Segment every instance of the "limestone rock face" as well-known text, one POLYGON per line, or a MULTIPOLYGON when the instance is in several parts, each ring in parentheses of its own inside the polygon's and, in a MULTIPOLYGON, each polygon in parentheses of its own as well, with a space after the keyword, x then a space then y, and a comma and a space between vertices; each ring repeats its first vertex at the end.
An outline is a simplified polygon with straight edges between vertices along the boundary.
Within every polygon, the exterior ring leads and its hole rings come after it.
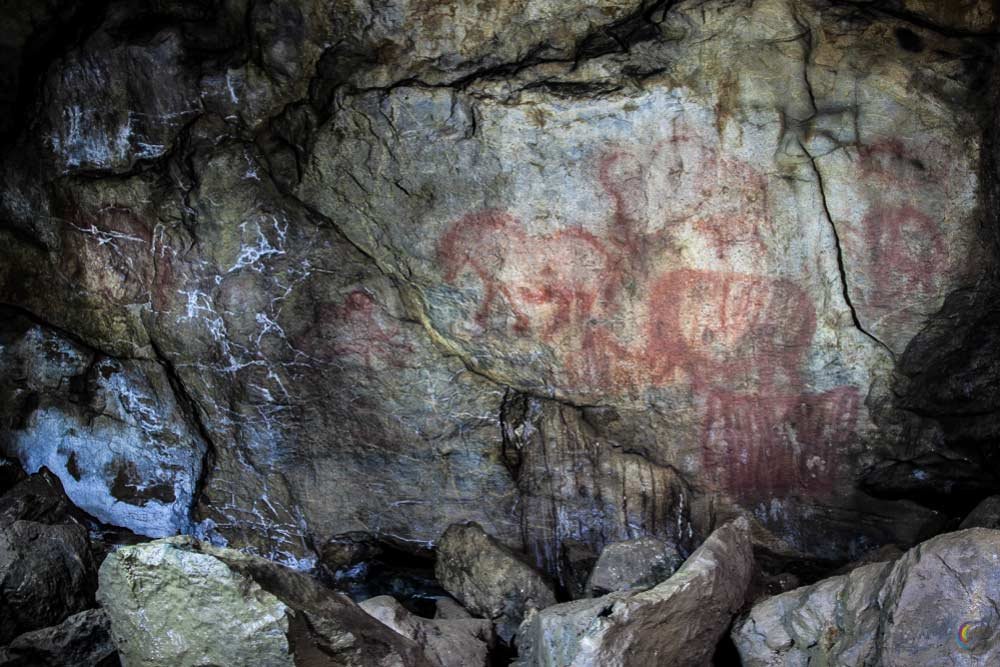
POLYGON ((86 609, 93 604, 96 569, 89 550, 86 528, 74 524, 48 525, 31 521, 16 521, 0 530, 0 599, 4 600, 0 608, 0 647, 22 633, 57 624, 70 615, 86 609))
POLYGON ((16 638, 7 646, 0 649, 0 667, 67 667, 74 665, 93 667, 117 667, 120 663, 110 636, 110 624, 104 610, 92 609, 72 615, 60 624, 25 633, 16 638))
POLYGON ((744 665, 751 667, 816 664, 844 666, 876 663, 888 667, 936 665, 995 663, 1000 657, 997 635, 1000 624, 996 601, 1000 595, 997 565, 1000 531, 977 528, 941 535, 917 546, 896 562, 865 565, 845 575, 839 576, 765 600, 753 607, 747 618, 736 626, 732 635, 744 665))
POLYGON ((847 561, 888 542, 909 548, 939 527, 957 486, 983 498, 1000 467, 991 451, 1000 427, 996 406, 995 269, 992 114, 988 90, 996 18, 989 0, 853 2, 829 0, 601 0, 583 5, 552 0, 309 0, 108 2, 96 13, 77 0, 5 2, 0 77, 0 305, 0 454, 57 475, 73 502, 98 519, 154 538, 182 532, 307 569, 334 536, 361 533, 416 553, 435 548, 450 524, 473 521, 574 595, 606 544, 647 536, 671 541, 686 554, 720 521, 748 512, 797 552, 826 561, 847 561), (975 422, 969 430, 954 425, 959 412, 975 422))
POLYGON ((650 587, 669 578, 684 561, 675 547, 669 543, 649 536, 623 542, 613 543, 604 548, 588 580, 588 589, 593 597, 612 592, 650 587))
POLYGON ((716 530, 670 579, 644 592, 615 592, 599 598, 556 605, 532 614, 524 623, 518 636, 519 666, 571 666, 575 667, 664 665, 691 666, 709 665, 718 639, 725 634, 733 617, 743 604, 753 570, 753 559, 748 521, 743 517, 716 530))
POLYGON ((7 454, 18 457, 29 474, 45 467, 57 476, 70 501, 98 519, 154 538, 191 529, 191 509, 207 446, 185 409, 186 396, 177 394, 165 367, 153 361, 112 359, 22 316, 6 311, 7 318, 0 327, 1 411, 16 425, 0 435, 0 445, 7 454))
POLYGON ((484 531, 477 523, 452 525, 445 533, 438 546, 435 574, 441 585, 467 609, 496 623, 498 637, 509 642, 526 613, 532 609, 543 609, 556 603, 555 593, 542 575, 484 531))
POLYGON ((491 621, 469 618, 460 619, 439 617, 434 620, 421 618, 407 611, 400 603, 390 596, 379 596, 361 602, 359 606, 369 614, 397 632, 419 644, 430 661, 439 667, 487 667, 489 649, 493 641, 493 629, 491 621))
POLYGON ((238 552, 204 546, 189 537, 176 537, 120 549, 109 556, 101 566, 98 600, 110 617, 113 638, 125 665, 285 665, 308 664, 429 666, 417 645, 376 622, 345 597, 324 589, 304 575, 238 552))

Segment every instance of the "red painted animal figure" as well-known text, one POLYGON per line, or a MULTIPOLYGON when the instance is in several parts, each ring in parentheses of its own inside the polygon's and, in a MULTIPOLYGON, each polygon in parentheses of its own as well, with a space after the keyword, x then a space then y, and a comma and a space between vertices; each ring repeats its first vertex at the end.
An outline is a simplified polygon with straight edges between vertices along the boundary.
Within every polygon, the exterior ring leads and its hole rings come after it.
POLYGON ((381 322, 382 316, 378 315, 379 306, 372 295, 362 289, 355 289, 347 295, 341 305, 334 307, 331 322, 336 327, 332 349, 336 356, 355 356, 361 359, 366 367, 371 368, 376 360, 397 367, 403 366, 407 354, 413 351, 411 346, 406 342, 399 327, 395 323, 386 325, 381 322))
POLYGON ((659 385, 685 381, 699 390, 720 386, 750 390, 793 392, 800 387, 800 364, 815 331, 815 312, 809 295, 789 280, 691 269, 681 269, 665 273, 650 289, 646 356, 654 383, 659 385))
POLYGON ((447 283, 458 284, 472 280, 484 291, 482 301, 475 315, 476 322, 483 328, 490 326, 490 317, 509 313, 513 318, 513 328, 518 334, 535 336, 550 342, 586 327, 592 315, 608 305, 604 297, 610 261, 609 255, 597 237, 581 229, 566 229, 551 235, 529 236, 519 221, 507 213, 491 210, 468 215, 457 222, 442 239, 439 249, 447 283))

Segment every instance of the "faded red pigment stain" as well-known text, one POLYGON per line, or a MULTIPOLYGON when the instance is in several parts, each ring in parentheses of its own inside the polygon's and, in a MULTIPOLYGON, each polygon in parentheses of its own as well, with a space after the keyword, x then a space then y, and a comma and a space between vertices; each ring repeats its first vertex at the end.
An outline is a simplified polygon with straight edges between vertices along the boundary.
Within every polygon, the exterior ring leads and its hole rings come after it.
POLYGON ((150 250, 152 238, 151 231, 140 216, 127 207, 114 204, 108 204, 95 208, 72 207, 64 215, 65 224, 62 229, 63 257, 62 274, 73 284, 110 302, 120 305, 132 305, 150 301, 156 282, 156 263, 150 250))
POLYGON ((815 311, 809 295, 791 281, 750 275, 687 269, 665 272, 650 290, 650 311, 645 356, 655 384, 665 384, 683 380, 702 390, 717 386, 749 386, 762 389, 793 388, 800 386, 799 366, 815 332, 815 311))
POLYGON ((916 206, 919 199, 932 191, 946 198, 952 170, 943 147, 932 142, 918 151, 897 139, 885 139, 859 149, 859 163, 862 176, 877 187, 869 187, 870 204, 861 221, 860 228, 849 230, 846 236, 847 247, 856 260, 865 279, 858 287, 858 303, 862 314, 879 319, 884 327, 895 328, 904 327, 922 319, 922 313, 940 292, 944 281, 952 269, 952 263, 939 222, 916 206))
POLYGON ((606 277, 617 270, 611 264, 611 256, 597 237, 581 229, 562 230, 554 235, 528 237, 520 221, 505 213, 489 210, 465 216, 452 226, 439 245, 439 255, 445 268, 445 280, 454 284, 464 272, 472 273, 485 289, 482 302, 475 315, 476 324, 486 327, 491 315, 506 304, 513 316, 513 330, 524 336, 534 331, 550 341, 565 332, 584 325, 595 310, 611 303, 606 277))
POLYGON ((610 218, 603 237, 575 227, 546 235, 529 234, 522 222, 508 212, 494 209, 471 213, 454 222, 438 244, 446 282, 455 285, 477 284, 484 295, 474 317, 478 333, 509 329, 518 336, 547 343, 560 356, 561 382, 607 393, 661 386, 687 386, 703 413, 702 438, 703 464, 717 473, 716 484, 741 497, 754 498, 802 492, 816 494, 831 489, 839 455, 855 432, 859 399, 854 387, 841 387, 818 395, 807 391, 802 369, 816 329, 815 307, 809 295, 791 280, 748 274, 687 268, 656 272, 651 259, 677 249, 673 225, 686 222, 706 236, 720 259, 735 245, 745 245, 753 255, 765 251, 762 230, 770 231, 765 178, 747 165, 731 159, 679 132, 673 140, 659 143, 645 152, 659 169, 635 159, 637 152, 614 148, 596 162, 596 179, 609 204, 610 218), (645 182, 652 178, 667 178, 662 190, 688 206, 674 220, 662 220, 654 231, 644 228, 645 182), (623 338, 613 325, 629 298, 643 326, 636 341, 623 338), (720 207, 703 204, 721 196, 727 199, 720 207), (742 196, 748 187, 756 196, 742 196))
POLYGON ((406 342, 401 328, 388 317, 380 308, 372 295, 360 288, 348 293, 341 304, 333 306, 331 319, 337 329, 330 350, 336 357, 355 357, 367 368, 373 368, 373 363, 377 360, 394 367, 402 367, 406 365, 407 356, 413 352, 413 348, 406 342))
POLYGON ((835 467, 856 428, 859 395, 855 387, 841 387, 824 393, 781 396, 730 392, 720 389, 711 390, 707 397, 704 439, 703 462, 705 469, 716 473, 716 482, 743 498, 768 498, 800 490, 816 495, 833 491, 838 472, 835 467))

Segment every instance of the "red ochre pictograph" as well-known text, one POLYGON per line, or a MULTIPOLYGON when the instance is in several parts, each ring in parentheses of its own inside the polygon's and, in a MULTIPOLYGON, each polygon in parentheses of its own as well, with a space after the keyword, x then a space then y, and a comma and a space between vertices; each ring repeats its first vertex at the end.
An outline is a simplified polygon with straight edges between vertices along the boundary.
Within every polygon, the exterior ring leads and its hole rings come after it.
MULTIPOLYGON (((668 256, 678 246, 670 225, 684 222, 703 236, 720 260, 735 246, 761 256, 769 227, 767 178, 748 164, 719 154, 686 128, 675 128, 676 137, 643 149, 612 148, 596 161, 595 179, 610 206, 609 222, 601 235, 572 226, 550 234, 533 234, 511 212, 495 208, 472 212, 454 221, 437 246, 447 284, 480 290, 483 298, 473 316, 479 334, 508 328, 517 336, 547 344, 559 360, 557 382, 578 390, 612 393, 667 386, 688 387, 702 412, 703 464, 717 472, 717 484, 742 497, 770 497, 797 493, 822 494, 832 490, 843 453, 856 432, 860 393, 851 385, 816 393, 807 389, 803 370, 816 328, 816 307, 810 295, 792 280, 772 276, 696 268, 654 269, 654 258, 668 256), (675 203, 670 220, 643 220, 647 181, 658 178, 675 203), (621 335, 618 323, 629 321, 639 334, 621 335)), ((870 253, 869 273, 877 284, 871 298, 889 301, 905 290, 934 291, 935 272, 943 271, 944 254, 935 221, 906 201, 873 204, 864 223, 864 242, 870 253), (932 240, 926 245, 912 244, 914 234, 932 240)), ((875 146, 865 157, 879 171, 879 160, 896 145, 875 146)))

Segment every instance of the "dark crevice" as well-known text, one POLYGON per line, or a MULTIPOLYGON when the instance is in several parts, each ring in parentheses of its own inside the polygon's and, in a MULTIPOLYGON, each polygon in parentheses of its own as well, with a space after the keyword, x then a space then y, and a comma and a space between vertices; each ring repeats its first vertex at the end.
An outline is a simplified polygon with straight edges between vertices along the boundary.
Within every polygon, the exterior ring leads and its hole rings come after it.
POLYGON ((855 328, 887 352, 891 359, 895 362, 896 355, 891 348, 867 330, 863 325, 850 295, 846 265, 840 235, 829 208, 823 178, 815 157, 811 154, 803 143, 799 140, 798 144, 809 162, 816 178, 824 215, 829 224, 834 239, 836 259, 840 278, 842 295, 851 315, 855 328))
POLYGON ((996 43, 1000 38, 1000 34, 995 29, 981 32, 968 30, 938 23, 918 13, 906 10, 882 0, 833 0, 830 5, 855 9, 863 15, 873 20, 883 17, 888 17, 948 37, 976 40, 988 44, 996 43))
POLYGON ((193 423, 205 445, 205 452, 202 458, 199 476, 195 484, 190 511, 192 524, 197 523, 196 513, 202 505, 208 481, 214 469, 217 453, 213 438, 204 420, 198 403, 188 391, 170 358, 164 353, 156 342, 151 338, 150 343, 159 364, 163 369, 170 383, 179 406, 188 416, 193 423))

